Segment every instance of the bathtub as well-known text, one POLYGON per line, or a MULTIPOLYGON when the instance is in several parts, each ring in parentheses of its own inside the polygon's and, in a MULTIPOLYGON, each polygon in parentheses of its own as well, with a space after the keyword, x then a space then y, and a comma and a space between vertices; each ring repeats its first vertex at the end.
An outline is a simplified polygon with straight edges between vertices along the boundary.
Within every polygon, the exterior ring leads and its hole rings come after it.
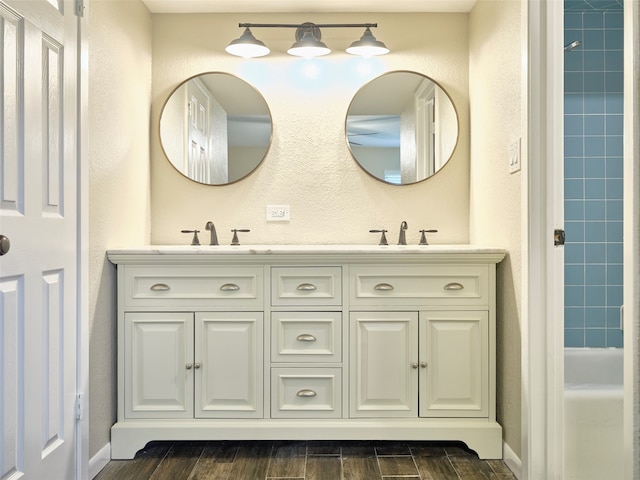
POLYGON ((623 479, 623 440, 622 436, 623 416, 623 349, 567 348, 565 352, 565 411, 564 415, 565 451, 565 480, 599 480, 603 479, 612 480, 623 479))

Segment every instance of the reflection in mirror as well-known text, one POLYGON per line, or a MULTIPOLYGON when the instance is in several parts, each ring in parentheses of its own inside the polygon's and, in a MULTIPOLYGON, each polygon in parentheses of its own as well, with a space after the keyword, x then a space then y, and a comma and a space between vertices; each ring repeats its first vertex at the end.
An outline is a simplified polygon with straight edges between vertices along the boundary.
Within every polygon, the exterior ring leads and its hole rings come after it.
POLYGON ((222 185, 238 181, 253 172, 264 158, 270 145, 272 126, 270 113, 264 98, 250 85, 241 79, 226 73, 207 73, 190 78, 179 85, 169 97, 163 109, 160 120, 160 136, 162 147, 168 159, 179 172, 196 182, 212 185, 222 185))
POLYGON ((412 184, 426 179, 442 168, 452 155, 458 140, 458 122, 456 110, 449 96, 436 82, 421 74, 405 71, 396 71, 381 75, 362 87, 355 95, 349 107, 346 122, 346 136, 352 154, 360 166, 371 175, 378 179, 391 184, 412 184))

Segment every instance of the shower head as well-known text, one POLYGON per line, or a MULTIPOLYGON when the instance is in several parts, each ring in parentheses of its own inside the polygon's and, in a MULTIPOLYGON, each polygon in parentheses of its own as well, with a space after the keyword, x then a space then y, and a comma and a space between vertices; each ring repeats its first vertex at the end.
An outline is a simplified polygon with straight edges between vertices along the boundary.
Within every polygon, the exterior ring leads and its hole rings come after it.
POLYGON ((579 40, 574 40, 574 41, 564 46, 564 52, 566 53, 571 51, 577 48, 582 45, 580 44, 583 43, 579 40))

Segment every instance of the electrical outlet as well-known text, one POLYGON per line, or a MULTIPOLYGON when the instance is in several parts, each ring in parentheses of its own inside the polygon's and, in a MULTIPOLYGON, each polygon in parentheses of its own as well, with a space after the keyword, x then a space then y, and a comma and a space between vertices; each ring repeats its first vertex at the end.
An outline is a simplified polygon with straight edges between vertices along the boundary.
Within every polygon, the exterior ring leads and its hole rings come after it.
POLYGON ((266 205, 266 220, 271 222, 276 221, 290 221, 290 209, 289 205, 266 205))
POLYGON ((509 172, 513 173, 517 172, 521 170, 521 141, 522 140, 518 139, 511 144, 509 148, 509 172))

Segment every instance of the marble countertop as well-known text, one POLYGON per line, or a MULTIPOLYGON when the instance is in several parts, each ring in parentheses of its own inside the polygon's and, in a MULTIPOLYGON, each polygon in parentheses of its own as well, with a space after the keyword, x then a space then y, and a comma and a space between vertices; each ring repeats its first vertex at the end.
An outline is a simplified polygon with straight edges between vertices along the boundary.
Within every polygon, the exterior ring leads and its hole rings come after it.
POLYGON ((240 245, 236 246, 226 245, 215 246, 203 245, 198 246, 180 245, 154 245, 136 246, 109 250, 108 254, 147 254, 170 255, 174 254, 187 255, 290 255, 302 254, 306 255, 327 254, 374 254, 378 253, 387 254, 461 254, 465 253, 472 254, 505 254, 505 249, 465 244, 453 245, 356 245, 324 244, 306 245, 289 244, 287 245, 240 245))
POLYGON ((169 265, 221 265, 266 263, 275 264, 281 262, 302 264, 317 263, 372 263, 379 264, 399 262, 408 263, 498 263, 503 260, 507 252, 500 248, 471 245, 390 245, 386 246, 374 245, 313 245, 290 244, 286 245, 244 245, 236 246, 224 245, 220 246, 148 245, 107 250, 107 257, 113 264, 152 265, 158 264, 169 265))

